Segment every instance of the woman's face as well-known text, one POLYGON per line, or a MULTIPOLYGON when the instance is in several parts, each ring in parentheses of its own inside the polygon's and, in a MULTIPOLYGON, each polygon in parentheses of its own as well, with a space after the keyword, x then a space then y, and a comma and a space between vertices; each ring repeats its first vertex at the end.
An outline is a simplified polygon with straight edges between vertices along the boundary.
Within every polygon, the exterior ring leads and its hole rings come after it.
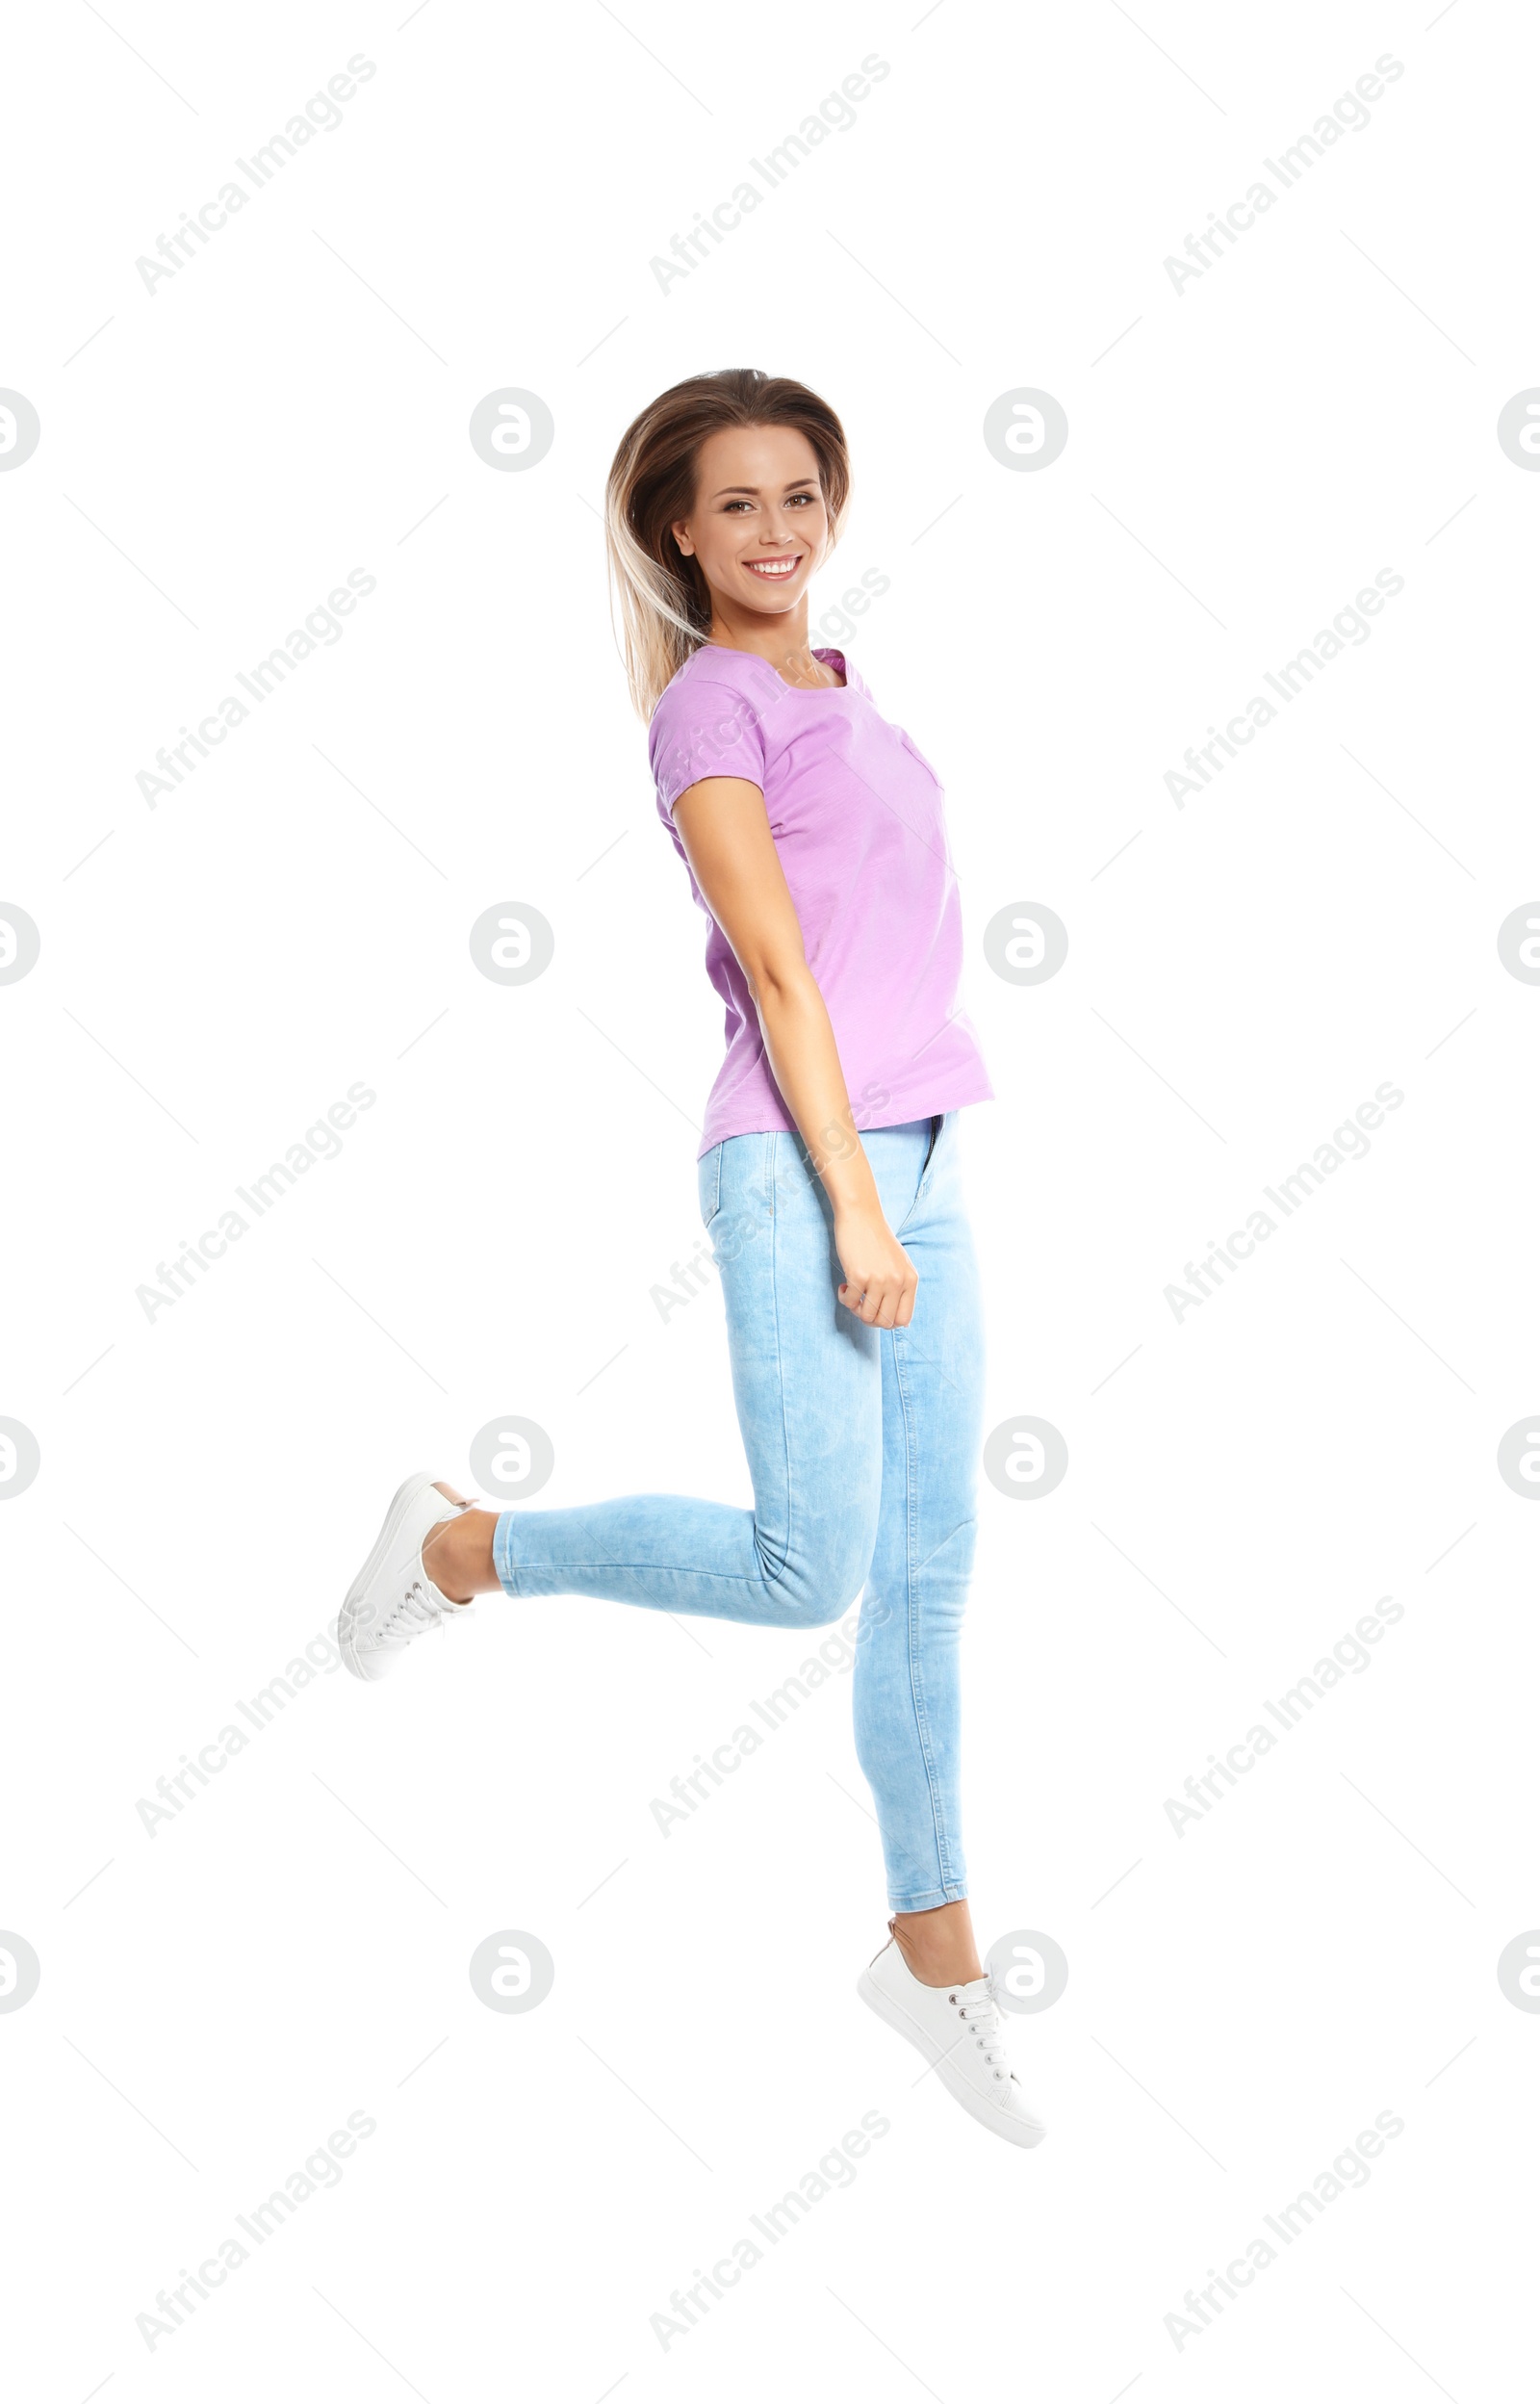
POLYGON ((706 438, 698 454, 695 505, 689 518, 676 522, 671 530, 682 553, 698 558, 717 610, 729 622, 748 611, 777 617, 796 610, 829 545, 829 523, 814 452, 804 433, 786 426, 721 429, 706 438))

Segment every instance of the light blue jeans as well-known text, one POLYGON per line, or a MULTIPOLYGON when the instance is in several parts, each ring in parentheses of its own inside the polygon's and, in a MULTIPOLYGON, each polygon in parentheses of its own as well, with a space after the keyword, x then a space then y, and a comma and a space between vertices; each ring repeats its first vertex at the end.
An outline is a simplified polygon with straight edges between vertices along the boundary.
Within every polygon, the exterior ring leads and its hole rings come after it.
POLYGON ((828 1197, 796 1134, 759 1133, 726 1139, 699 1161, 701 1209, 723 1282, 734 1393, 755 1499, 753 1511, 674 1494, 643 1494, 553 1511, 505 1510, 496 1523, 493 1560, 504 1591, 517 1597, 578 1594, 783 1628, 812 1629, 835 1620, 862 1594, 852 1693, 857 1752, 876 1802, 891 1909, 921 1912, 966 1895, 959 1803, 959 1642, 975 1541, 974 1488, 981 1435, 983 1351, 979 1286, 960 1183, 957 1112, 862 1135, 886 1216, 919 1273, 911 1326, 885 1332, 864 1326, 835 1300, 840 1277, 828 1197))

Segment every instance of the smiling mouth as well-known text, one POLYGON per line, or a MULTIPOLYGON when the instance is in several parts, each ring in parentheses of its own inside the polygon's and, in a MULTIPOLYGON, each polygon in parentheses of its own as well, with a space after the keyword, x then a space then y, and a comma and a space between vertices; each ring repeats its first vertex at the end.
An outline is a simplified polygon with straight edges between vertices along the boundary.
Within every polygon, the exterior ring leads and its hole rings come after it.
POLYGON ((765 581, 783 581, 793 574, 804 555, 798 554, 771 558, 744 561, 747 571, 765 581))

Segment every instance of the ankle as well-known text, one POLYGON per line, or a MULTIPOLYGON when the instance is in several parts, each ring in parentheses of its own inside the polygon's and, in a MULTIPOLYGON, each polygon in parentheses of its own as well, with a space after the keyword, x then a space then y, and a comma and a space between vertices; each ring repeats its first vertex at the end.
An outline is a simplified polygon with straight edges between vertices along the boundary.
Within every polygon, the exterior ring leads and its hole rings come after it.
POLYGON ((943 1906, 939 1911, 909 1915, 895 1914, 890 1922, 893 1937, 911 1974, 919 1983, 936 1988, 973 1981, 985 1975, 965 1910, 943 1906))
POLYGON ((491 1548, 496 1513, 467 1510, 438 1524, 430 1533, 423 1548, 424 1569, 447 1599, 457 1604, 469 1603, 479 1593, 493 1590, 500 1583, 492 1564, 491 1548))
POLYGON ((937 1989, 971 1983, 985 1975, 982 1965, 967 1957, 929 1959, 922 1955, 917 1956, 901 1946, 907 1967, 917 1982, 929 1988, 937 1989))

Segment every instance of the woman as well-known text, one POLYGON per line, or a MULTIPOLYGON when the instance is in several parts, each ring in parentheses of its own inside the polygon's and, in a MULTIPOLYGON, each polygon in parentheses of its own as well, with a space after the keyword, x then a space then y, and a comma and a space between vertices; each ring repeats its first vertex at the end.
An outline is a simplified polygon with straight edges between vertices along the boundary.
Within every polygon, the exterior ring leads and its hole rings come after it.
POLYGON ((477 1593, 590 1596, 792 1629, 830 1623, 862 1594, 853 1686, 857 1752, 877 1804, 891 1911, 889 1939, 858 1981, 863 2000, 919 2049, 964 2109, 1010 2141, 1032 2146, 1044 2133, 1005 2059, 996 2003, 970 1927, 959 1814, 959 1638, 975 1537, 973 1493, 982 1405, 982 1313, 957 1161, 959 1109, 992 1093, 971 1027, 958 1006, 962 927, 937 778, 907 734, 886 720, 841 652, 808 648, 808 586, 837 540, 851 486, 843 428, 829 406, 796 381, 735 370, 687 379, 646 408, 624 436, 608 478, 607 540, 623 608, 631 696, 649 727, 658 809, 710 921, 706 968, 727 1010, 727 1053, 709 1099, 698 1165, 701 1206, 722 1279, 736 1403, 756 1498, 753 1512, 676 1495, 640 1495, 555 1511, 484 1511, 423 1474, 404 1483, 338 1618, 338 1643, 354 1675, 378 1678, 424 1630, 450 1624, 477 1593))

